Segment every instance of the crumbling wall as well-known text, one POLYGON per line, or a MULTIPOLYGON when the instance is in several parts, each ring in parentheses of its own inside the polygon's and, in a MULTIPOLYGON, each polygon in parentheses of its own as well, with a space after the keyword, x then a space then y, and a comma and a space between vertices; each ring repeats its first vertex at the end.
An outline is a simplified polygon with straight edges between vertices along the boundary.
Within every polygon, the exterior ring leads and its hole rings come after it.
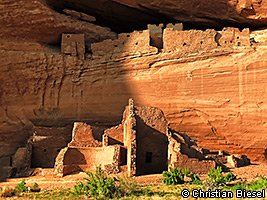
POLYGON ((31 167, 53 168, 54 166, 56 157, 62 148, 66 147, 69 142, 70 142, 71 138, 71 131, 70 127, 63 128, 59 127, 40 127, 34 126, 32 132, 33 130, 33 135, 31 139, 32 150, 31 167))
POLYGON ((101 166, 105 168, 106 165, 108 169, 110 169, 110 165, 112 165, 114 170, 114 166, 116 165, 118 169, 118 164, 120 160, 119 156, 120 152, 120 148, 117 147, 119 146, 113 145, 115 146, 99 147, 94 147, 76 148, 68 147, 67 149, 63 149, 59 154, 55 166, 55 172, 58 176, 62 176, 70 174, 75 172, 82 171, 94 171, 96 166, 101 166))
POLYGON ((107 141, 103 142, 106 143, 103 145, 108 146, 106 145, 122 144, 122 146, 124 142, 123 125, 120 124, 120 125, 113 127, 110 128, 104 131, 104 136, 102 137, 106 137, 107 141))
POLYGON ((215 40, 215 37, 217 33, 215 30, 209 29, 205 31, 197 30, 193 30, 183 31, 175 30, 172 28, 166 28, 164 31, 163 35, 163 39, 164 51, 184 51, 188 52, 190 51, 195 52, 193 51, 207 50, 217 48, 218 45, 215 40))
POLYGON ((74 56, 79 58, 80 59, 84 60, 85 56, 85 38, 84 34, 62 34, 61 49, 62 53, 68 55, 74 56))
POLYGON ((226 27, 228 28, 224 28, 220 33, 219 31, 219 37, 218 41, 220 46, 225 47, 242 46, 250 46, 250 32, 248 28, 244 29, 241 31, 240 32, 238 28, 234 28, 226 27))
POLYGON ((182 31, 183 29, 183 23, 175 23, 177 24, 168 23, 166 26, 166 28, 171 28, 173 30, 182 31))
POLYGON ((72 141, 67 145, 70 147, 101 147, 102 145, 100 141, 98 141, 94 138, 93 129, 91 126, 85 123, 81 122, 75 122, 73 127, 72 136, 72 141))
POLYGON ((121 57, 139 54, 156 53, 158 52, 157 48, 150 46, 150 35, 148 30, 144 30, 139 32, 135 31, 131 33, 123 33, 118 35, 118 39, 114 40, 109 39, 99 43, 93 43, 91 46, 93 57, 94 58, 104 57, 121 58, 121 57))
POLYGON ((128 172, 128 176, 135 176, 137 171, 136 165, 137 159, 137 140, 136 123, 135 112, 134 103, 133 99, 129 99, 129 103, 124 112, 123 122, 124 130, 124 145, 127 149, 127 160, 128 172))
POLYGON ((150 36, 150 45, 159 48, 157 49, 162 49, 163 47, 163 24, 157 25, 159 26, 150 24, 149 23, 148 28, 150 36))
POLYGON ((103 140, 103 144, 99 141, 94 138, 93 129, 90 125, 82 122, 75 122, 73 127, 72 136, 72 141, 68 145, 68 146, 60 151, 56 159, 55 168, 55 172, 58 176, 62 176, 76 172, 81 171, 90 171, 95 170, 95 166, 100 166, 104 168, 107 172, 111 173, 115 173, 119 172, 119 165, 121 162, 120 158, 121 154, 121 149, 119 145, 108 146, 108 141, 106 142, 107 135, 104 134, 103 140))
POLYGON ((177 161, 171 166, 175 167, 179 167, 183 169, 186 168, 190 170, 192 172, 200 174, 206 174, 212 169, 216 168, 216 162, 213 160, 204 160, 200 161, 196 158, 189 158, 185 155, 181 154, 178 156, 177 157, 177 161))
MULTIPOLYGON (((207 172, 216 167, 216 162, 213 160, 201 160, 197 157, 195 158, 191 158, 187 155, 182 153, 183 145, 181 142, 176 140, 170 132, 168 135, 169 144, 168 149, 168 166, 171 167, 175 167, 186 168, 193 172, 201 174, 207 173, 207 172)), ((189 151, 189 149, 186 150, 189 151)))
POLYGON ((15 154, 12 159, 12 168, 14 168, 16 172, 16 176, 23 175, 23 173, 26 173, 31 167, 32 148, 32 145, 30 142, 24 147, 18 148, 15 154))
POLYGON ((137 169, 137 174, 140 175, 147 174, 160 173, 167 169, 168 167, 167 154, 168 156, 168 137, 167 139, 168 125, 167 121, 165 118, 163 113, 160 109, 152 107, 145 107, 147 106, 141 107, 135 106, 135 110, 137 133, 137 157, 136 161, 137 169))

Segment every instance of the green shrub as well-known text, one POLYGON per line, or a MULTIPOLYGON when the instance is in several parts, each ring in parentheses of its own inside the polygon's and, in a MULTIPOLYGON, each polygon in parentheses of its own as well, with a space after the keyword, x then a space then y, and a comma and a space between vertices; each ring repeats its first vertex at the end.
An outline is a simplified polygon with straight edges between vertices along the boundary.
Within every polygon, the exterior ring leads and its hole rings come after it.
POLYGON ((116 196, 116 190, 117 188, 114 179, 106 175, 102 169, 100 168, 102 167, 97 167, 95 174, 90 172, 86 174, 90 177, 87 180, 86 187, 88 187, 89 191, 89 193, 93 198, 98 199, 110 199, 116 196))
POLYGON ((198 175, 194 173, 190 174, 190 177, 192 181, 192 184, 199 185, 203 184, 202 183, 198 175))
POLYGON ((134 179, 130 177, 124 177, 126 178, 121 178, 119 179, 119 183, 117 191, 117 194, 118 192, 117 196, 124 196, 137 195, 142 192, 141 191, 141 190, 134 179))
POLYGON ((230 173, 227 173, 225 177, 224 178, 224 179, 226 183, 229 182, 230 182, 236 179, 236 177, 232 172, 228 172, 230 173))
POLYGON ((72 189, 72 194, 77 195, 84 195, 92 197, 95 199, 108 199, 117 198, 125 196, 135 195, 139 195, 143 193, 142 189, 138 187, 136 183, 133 178, 131 178, 127 177, 123 179, 121 177, 117 183, 116 183, 114 179, 114 178, 109 177, 101 168, 102 167, 98 167, 97 166, 95 174, 90 172, 86 174, 89 176, 84 183, 82 182, 78 182, 72 189))
POLYGON ((189 169, 188 168, 184 168, 183 171, 184 176, 189 177, 191 176, 191 173, 189 169))
POLYGON ((172 185, 183 184, 184 182, 184 174, 182 170, 183 169, 177 168, 170 168, 170 170, 168 171, 164 171, 163 174, 163 181, 165 184, 166 185, 172 185))
POLYGON ((186 181, 184 181, 184 177, 188 177, 191 179, 191 183, 193 184, 200 185, 201 183, 199 176, 195 173, 190 171, 188 168, 184 168, 183 170, 180 168, 170 168, 170 170, 168 171, 164 171, 163 174, 163 182, 167 185, 173 185, 182 184, 186 181))
POLYGON ((35 189, 39 187, 38 183, 35 182, 32 187, 33 188, 35 189))
POLYGON ((215 168, 217 169, 212 169, 212 170, 208 172, 208 176, 210 180, 211 178, 211 180, 219 185, 221 185, 225 183, 225 179, 223 175, 222 174, 222 168, 220 167, 215 168))
POLYGON ((212 189, 220 187, 225 186, 227 182, 230 182, 236 179, 235 175, 231 172, 228 173, 224 176, 222 173, 222 168, 220 167, 215 168, 217 169, 213 169, 209 172, 208 173, 208 177, 203 183, 205 189, 206 186, 206 189, 212 189))
POLYGON ((30 191, 33 192, 40 192, 41 190, 39 187, 38 183, 35 182, 30 188, 30 191))
POLYGON ((19 193, 28 192, 28 187, 27 189, 25 180, 23 180, 15 186, 15 192, 19 193))
POLYGON ((73 189, 73 193, 76 195, 84 195, 89 196, 89 187, 87 183, 78 182, 74 187, 73 189))

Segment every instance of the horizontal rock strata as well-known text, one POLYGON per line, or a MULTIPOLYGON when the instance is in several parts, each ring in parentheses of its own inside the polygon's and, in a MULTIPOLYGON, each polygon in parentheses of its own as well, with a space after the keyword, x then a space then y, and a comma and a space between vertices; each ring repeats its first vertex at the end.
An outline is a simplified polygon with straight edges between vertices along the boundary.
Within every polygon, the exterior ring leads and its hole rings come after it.
POLYGON ((24 142, 22 137, 27 138, 27 131, 32 125, 53 126, 65 125, 71 122, 80 120, 97 122, 114 123, 120 121, 120 115, 129 97, 134 98, 137 104, 158 107, 163 110, 173 130, 187 134, 201 144, 205 148, 213 150, 224 150, 234 153, 240 153, 248 155, 253 161, 266 161, 266 120, 265 89, 267 84, 265 77, 266 69, 267 47, 263 44, 252 47, 248 46, 240 47, 220 47, 208 50, 195 52, 166 52, 158 53, 154 51, 144 53, 124 54, 119 59, 118 55, 102 57, 95 59, 80 60, 75 57, 63 55, 59 53, 22 51, 16 50, 11 51, 1 50, 0 66, 1 122, 1 137, 14 134, 19 138, 18 143, 4 142, 10 139, 0 141, 8 148, 3 149, 0 156, 14 153, 15 147, 24 142))

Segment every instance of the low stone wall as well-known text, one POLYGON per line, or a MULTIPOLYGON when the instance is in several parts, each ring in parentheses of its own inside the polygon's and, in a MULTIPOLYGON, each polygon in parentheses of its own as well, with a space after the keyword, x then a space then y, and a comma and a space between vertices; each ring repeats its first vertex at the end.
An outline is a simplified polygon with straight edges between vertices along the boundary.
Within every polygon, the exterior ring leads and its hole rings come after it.
POLYGON ((211 170, 212 169, 216 168, 216 162, 212 160, 203 160, 201 161, 196 158, 189 158, 185 155, 180 155, 179 157, 178 155, 177 161, 174 163, 173 163, 172 167, 175 167, 186 168, 190 170, 192 172, 200 174, 205 174, 211 170))
POLYGON ((209 29, 205 31, 198 30, 180 31, 174 30, 171 28, 167 28, 164 30, 163 39, 164 51, 189 51, 193 52, 195 51, 212 49, 217 48, 218 45, 215 40, 215 35, 216 37, 217 32, 214 30, 209 29))
POLYGON ((120 150, 115 144, 115 146, 99 147, 74 148, 61 149, 63 151, 59 153, 55 166, 55 172, 58 176, 62 176, 70 174, 75 172, 82 171, 94 171, 96 167, 97 166, 101 166, 103 168, 107 165, 118 163, 119 158, 116 158, 120 155, 119 154, 118 150, 120 150))
POLYGON ((93 43, 91 46, 93 57, 94 58, 109 57, 111 56, 120 58, 129 55, 139 53, 143 54, 153 52, 155 53, 158 52, 157 48, 150 46, 150 35, 148 30, 143 30, 145 31, 135 31, 131 33, 123 33, 118 35, 118 39, 114 40, 109 39, 102 42, 97 43, 93 43))

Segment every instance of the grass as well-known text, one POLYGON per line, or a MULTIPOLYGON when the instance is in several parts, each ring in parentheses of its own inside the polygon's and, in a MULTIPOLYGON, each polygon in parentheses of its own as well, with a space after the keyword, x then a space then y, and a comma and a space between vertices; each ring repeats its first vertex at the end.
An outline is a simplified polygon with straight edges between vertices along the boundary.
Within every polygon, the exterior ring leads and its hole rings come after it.
MULTIPOLYGON (((118 198, 120 200, 140 200, 145 199, 143 200, 150 199, 170 200, 179 199, 183 199, 180 194, 182 190, 186 188, 186 189, 191 190, 202 187, 198 185, 186 184, 184 184, 167 186, 163 184, 158 184, 160 185, 156 185, 142 186, 140 190, 135 193, 134 193, 129 196, 118 198)), ((45 191, 38 193, 25 193, 21 195, 20 195, 18 199, 52 199, 57 200, 64 199, 62 200, 73 199, 73 200, 94 199, 83 195, 80 196, 73 193, 73 188, 68 188, 70 189, 45 191)), ((257 188, 260 189, 261 186, 263 186, 261 181, 255 181, 255 183, 249 184, 244 184, 244 187, 252 189, 253 187, 253 190, 257 188), (256 184, 258 186, 255 188, 256 184)), ((239 186, 235 185, 237 186, 228 187, 230 186, 224 188, 224 190, 234 190, 239 189, 239 186)))
POLYGON ((228 187, 227 188, 231 190, 243 189, 248 190, 256 191, 258 190, 267 189, 267 178, 263 177, 258 177, 258 180, 257 180, 253 182, 248 184, 246 183, 241 183, 228 187))
MULTIPOLYGON (((99 199, 103 200, 110 199, 128 200, 151 199, 159 199, 163 200, 172 199, 183 199, 180 192, 184 189, 191 191, 194 189, 200 189, 205 190, 205 181, 202 184, 194 183, 194 178, 189 182, 185 182, 182 184, 168 184, 160 183, 153 185, 140 186, 136 184, 135 180, 131 178, 125 178, 116 181, 112 178, 104 174, 104 172, 99 168, 98 172, 88 174, 89 179, 86 179, 82 182, 78 182, 74 187, 66 189, 56 190, 46 190, 39 192, 30 192, 25 181, 21 181, 14 189, 6 188, 0 188, 0 196, 7 197, 10 195, 17 196, 13 198, 24 199, 74 199, 80 200, 85 199, 99 199), (121 195, 114 195, 119 194, 121 195)), ((218 185, 222 190, 229 191, 234 191, 237 189, 243 189, 255 191, 258 190, 267 189, 267 177, 257 177, 253 183, 241 183, 233 185, 228 185, 229 181, 233 180, 233 174, 227 175, 222 175, 221 169, 218 168, 208 173, 209 177, 205 180, 212 180, 212 183, 222 183, 218 185)), ((186 176, 190 176, 188 171, 182 172, 186 176)), ((31 187, 36 188, 40 186, 36 183, 31 187)), ((171 176, 162 176, 163 180, 171 176)), ((175 179, 177 174, 173 172, 174 177, 175 179)))
MULTIPOLYGON (((182 199, 181 195, 180 194, 182 190, 182 189, 186 188, 190 190, 200 186, 195 186, 191 184, 187 184, 177 185, 168 186, 161 184, 159 185, 152 185, 139 187, 136 191, 132 193, 128 196, 119 198, 117 198, 121 200, 150 199, 160 199, 164 200, 171 199, 182 199)), ((95 198, 90 198, 84 195, 78 195, 73 192, 73 188, 68 188, 70 189, 45 191, 38 193, 25 193, 19 197, 23 198, 32 199, 53 199, 57 200, 62 199, 75 199, 79 200, 86 199, 93 199, 95 198)))

